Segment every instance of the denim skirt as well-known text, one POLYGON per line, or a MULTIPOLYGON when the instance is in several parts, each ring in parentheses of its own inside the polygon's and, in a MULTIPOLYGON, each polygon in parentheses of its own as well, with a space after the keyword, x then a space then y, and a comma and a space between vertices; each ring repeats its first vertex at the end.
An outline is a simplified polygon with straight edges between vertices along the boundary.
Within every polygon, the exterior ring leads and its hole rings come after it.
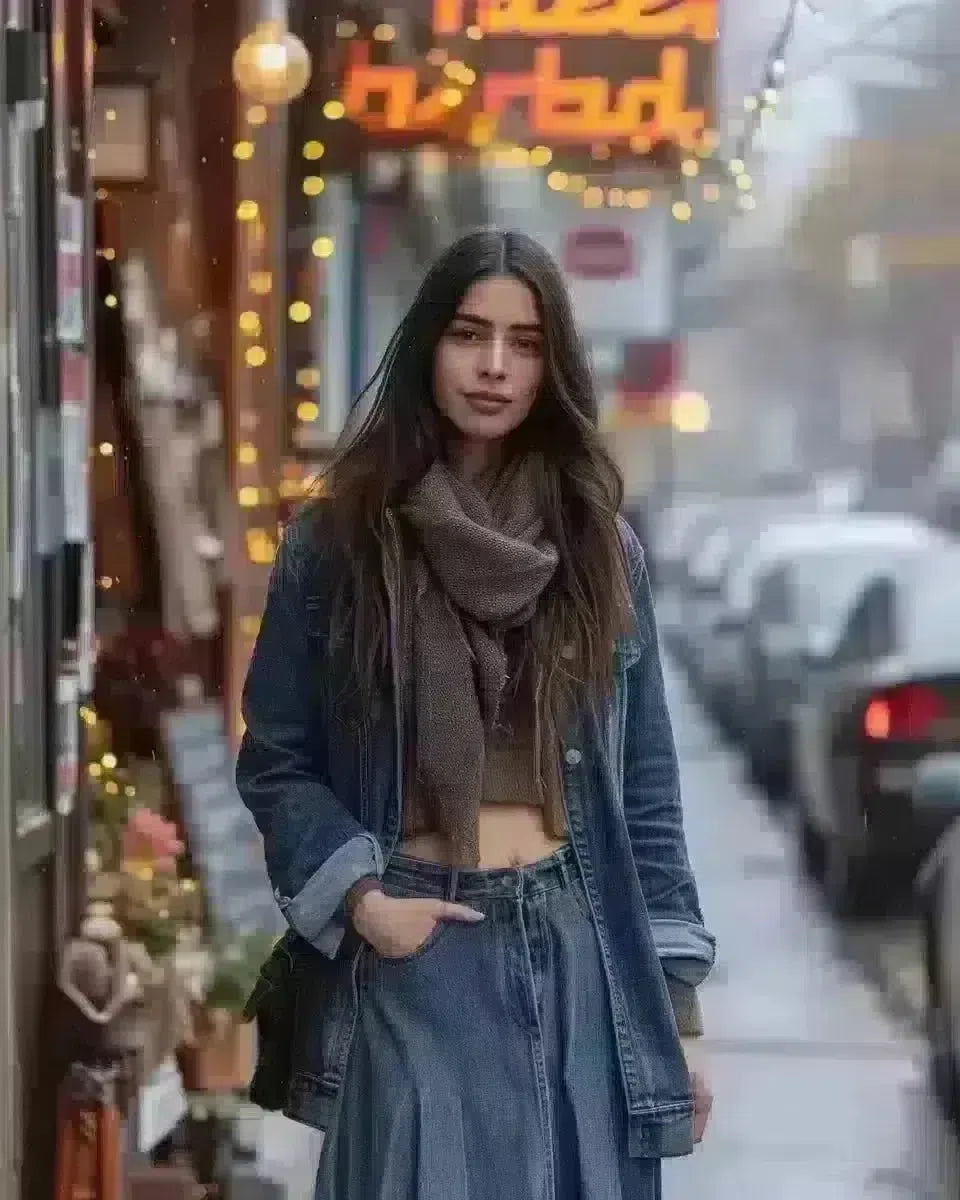
POLYGON ((596 935, 572 850, 566 847, 549 858, 524 868, 462 872, 398 855, 390 863, 383 884, 392 896, 455 899, 486 914, 482 924, 441 923, 421 949, 403 959, 383 959, 368 948, 361 952, 358 974, 360 1004, 355 1034, 336 1114, 324 1141, 315 1200, 640 1200, 660 1200, 660 1160, 628 1157, 626 1113, 605 976, 596 935))

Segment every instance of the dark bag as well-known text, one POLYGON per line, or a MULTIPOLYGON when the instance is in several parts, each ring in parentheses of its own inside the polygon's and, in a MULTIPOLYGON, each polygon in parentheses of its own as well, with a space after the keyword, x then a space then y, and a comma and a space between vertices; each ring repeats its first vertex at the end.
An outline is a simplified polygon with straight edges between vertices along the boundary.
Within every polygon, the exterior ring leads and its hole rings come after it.
POLYGON ((249 1091, 250 1099, 265 1111, 280 1111, 286 1106, 290 1088, 294 1047, 298 960, 307 944, 292 931, 288 931, 278 942, 261 968, 258 980, 244 1007, 243 1018, 244 1022, 256 1021, 257 1039, 257 1059, 249 1091))

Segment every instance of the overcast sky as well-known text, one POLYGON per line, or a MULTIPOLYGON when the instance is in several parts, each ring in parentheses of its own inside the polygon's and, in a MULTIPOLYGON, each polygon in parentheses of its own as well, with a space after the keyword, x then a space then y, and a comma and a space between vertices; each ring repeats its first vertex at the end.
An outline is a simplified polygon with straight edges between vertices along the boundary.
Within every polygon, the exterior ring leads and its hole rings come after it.
MULTIPOLYGON (((733 224, 730 236, 731 249, 779 243, 799 190, 804 189, 812 169, 826 158, 831 138, 856 133, 852 97, 857 81, 875 80, 896 84, 918 82, 918 76, 908 78, 902 65, 891 56, 837 51, 859 45, 884 15, 904 8, 904 0, 815 0, 821 17, 802 4, 786 56, 787 76, 778 119, 769 126, 763 165, 753 164, 758 208, 733 224)), ((722 130, 736 129, 745 94, 763 84, 764 65, 790 6, 790 0, 721 0, 723 11, 718 77, 718 124, 722 130)), ((903 18, 882 37, 889 40, 915 41, 928 21, 923 10, 932 11, 938 0, 911 0, 912 16, 903 18)))

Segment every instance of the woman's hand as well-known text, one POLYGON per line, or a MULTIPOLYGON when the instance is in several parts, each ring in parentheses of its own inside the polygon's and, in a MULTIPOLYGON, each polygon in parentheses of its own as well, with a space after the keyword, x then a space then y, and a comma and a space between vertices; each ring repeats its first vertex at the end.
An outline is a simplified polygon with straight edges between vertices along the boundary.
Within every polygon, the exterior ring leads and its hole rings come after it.
POLYGON ((693 1070, 691 1075, 694 1103, 694 1138, 696 1145, 702 1141, 712 1111, 713 1101, 713 1095, 703 1075, 693 1070))
POLYGON ((711 1114, 713 1103, 713 1096, 698 1060, 700 1056, 697 1048, 695 1039, 681 1038, 683 1048, 691 1080, 694 1104, 694 1140, 698 1145, 702 1140, 711 1114))
POLYGON ((352 924, 359 936, 383 958, 403 958, 413 954, 427 942, 439 923, 450 921, 475 924, 484 920, 484 914, 463 905, 434 899, 393 898, 380 889, 365 892, 352 910, 352 924))

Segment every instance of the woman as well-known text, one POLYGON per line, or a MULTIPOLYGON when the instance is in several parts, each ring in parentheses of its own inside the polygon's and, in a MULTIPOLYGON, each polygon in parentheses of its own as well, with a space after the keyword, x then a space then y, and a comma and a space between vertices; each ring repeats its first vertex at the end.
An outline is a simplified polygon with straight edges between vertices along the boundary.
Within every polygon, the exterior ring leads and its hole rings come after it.
POLYGON ((478 232, 462 238, 434 264, 383 358, 371 406, 334 464, 325 497, 286 530, 246 686, 238 787, 260 826, 279 903, 308 953, 297 985, 298 1063, 286 1112, 328 1130, 317 1185, 319 1200, 448 1200, 508 1196, 523 1200, 652 1200, 660 1195, 660 1158, 688 1153, 702 1131, 709 1099, 688 1072, 678 1034, 699 1033, 695 989, 714 961, 683 839, 675 750, 665 701, 650 591, 636 538, 618 517, 622 483, 598 436, 596 400, 561 275, 540 245, 516 233, 478 232))

